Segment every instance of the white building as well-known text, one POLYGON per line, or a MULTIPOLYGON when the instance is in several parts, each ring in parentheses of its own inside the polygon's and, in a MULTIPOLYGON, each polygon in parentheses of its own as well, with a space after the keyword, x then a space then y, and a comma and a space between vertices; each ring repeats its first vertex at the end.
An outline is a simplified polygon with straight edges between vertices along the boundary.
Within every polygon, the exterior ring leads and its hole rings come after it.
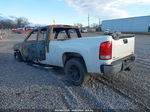
POLYGON ((102 29, 103 31, 108 29, 114 31, 129 32, 150 32, 150 16, 142 16, 140 17, 134 17, 128 18, 118 19, 106 20, 102 21, 102 29))

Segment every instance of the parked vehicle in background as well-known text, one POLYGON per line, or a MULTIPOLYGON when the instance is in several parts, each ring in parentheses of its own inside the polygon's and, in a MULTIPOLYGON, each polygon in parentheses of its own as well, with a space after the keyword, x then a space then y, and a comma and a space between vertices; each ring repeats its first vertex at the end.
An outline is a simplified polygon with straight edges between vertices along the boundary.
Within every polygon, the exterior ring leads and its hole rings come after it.
POLYGON ((81 31, 83 33, 87 33, 88 32, 87 28, 82 28, 81 31))
POLYGON ((110 35, 114 33, 115 33, 115 32, 108 29, 104 31, 104 35, 110 35))
POLYGON ((18 28, 16 29, 12 29, 12 32, 15 33, 20 33, 21 30, 22 32, 23 28, 18 28))
POLYGON ((69 31, 70 33, 74 33, 77 32, 73 29, 70 29, 69 31))
POLYGON ((22 28, 12 29, 13 34, 14 33, 21 34, 30 34, 28 33, 32 32, 32 30, 36 28, 33 27, 26 27, 22 28))
POLYGON ((124 70, 129 70, 130 65, 131 66, 135 59, 134 52, 134 43, 135 39, 134 35, 128 35, 118 34, 110 36, 104 36, 92 37, 82 38, 81 34, 78 27, 65 25, 52 25, 50 26, 44 27, 33 30, 27 37, 23 42, 19 43, 14 46, 14 55, 16 60, 21 61, 28 62, 45 66, 60 67, 64 67, 65 72, 67 80, 71 83, 75 85, 80 85, 86 82, 89 77, 89 74, 93 73, 104 74, 114 74, 124 70), (71 30, 75 30, 74 34, 69 32, 71 30), (60 33, 63 32, 65 33, 60 33))

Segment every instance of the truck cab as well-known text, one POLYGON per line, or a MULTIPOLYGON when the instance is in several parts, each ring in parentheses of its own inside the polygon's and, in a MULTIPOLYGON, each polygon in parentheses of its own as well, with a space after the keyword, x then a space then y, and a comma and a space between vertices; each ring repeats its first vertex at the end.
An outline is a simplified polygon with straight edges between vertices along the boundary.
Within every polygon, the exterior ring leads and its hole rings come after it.
POLYGON ((50 26, 42 27, 36 29, 31 32, 23 42, 15 45, 14 48, 16 58, 18 58, 18 50, 22 57, 22 60, 29 62, 30 61, 38 62, 46 59, 46 53, 49 52, 49 45, 50 41, 54 40, 61 41, 72 38, 76 36, 76 38, 81 38, 81 34, 80 33, 78 27, 63 25, 54 25, 50 26))

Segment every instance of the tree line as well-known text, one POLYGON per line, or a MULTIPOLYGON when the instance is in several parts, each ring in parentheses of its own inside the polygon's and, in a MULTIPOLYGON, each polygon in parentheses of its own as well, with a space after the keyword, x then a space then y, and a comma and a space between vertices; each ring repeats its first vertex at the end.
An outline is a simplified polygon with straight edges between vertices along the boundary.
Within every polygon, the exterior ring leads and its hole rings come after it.
POLYGON ((19 18, 14 19, 16 20, 5 19, 7 20, 1 20, 0 23, 0 29, 12 29, 13 28, 24 27, 30 24, 27 18, 21 17, 19 18))

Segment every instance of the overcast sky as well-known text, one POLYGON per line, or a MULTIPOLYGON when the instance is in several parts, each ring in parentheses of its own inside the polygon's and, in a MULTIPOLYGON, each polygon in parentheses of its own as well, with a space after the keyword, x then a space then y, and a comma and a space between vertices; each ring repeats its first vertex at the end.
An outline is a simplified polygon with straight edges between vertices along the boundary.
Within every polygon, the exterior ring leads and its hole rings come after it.
POLYGON ((98 23, 99 19, 104 20, 118 18, 130 17, 137 16, 141 16, 150 15, 150 0, 0 0, 0 15, 3 16, 9 16, 24 17, 28 18, 30 22, 38 24, 53 24, 54 19, 56 24, 68 24, 81 23, 85 25, 87 25, 87 17, 88 13, 90 16, 90 23, 98 23))

